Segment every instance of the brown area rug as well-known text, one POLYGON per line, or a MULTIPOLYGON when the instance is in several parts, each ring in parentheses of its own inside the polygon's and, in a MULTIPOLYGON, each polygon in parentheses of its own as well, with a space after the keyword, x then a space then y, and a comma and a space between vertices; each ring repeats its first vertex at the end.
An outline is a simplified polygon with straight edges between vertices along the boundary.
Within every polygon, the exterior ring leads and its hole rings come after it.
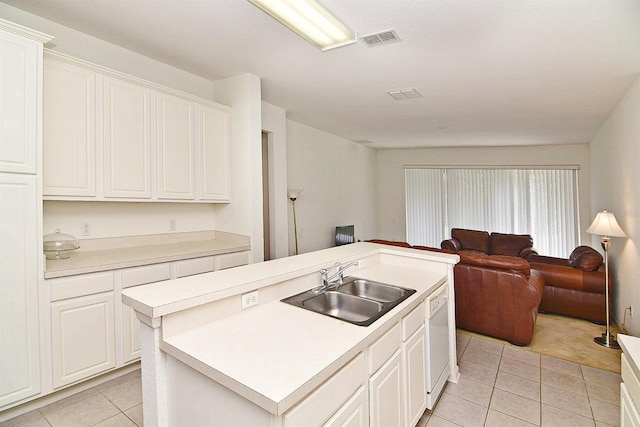
MULTIPOLYGON (((520 348, 584 365, 613 372, 620 373, 620 350, 610 349, 601 346, 595 343, 593 338, 603 334, 605 326, 597 325, 588 321, 556 315, 540 313, 537 318, 535 331, 531 344, 520 348)), ((512 347, 507 341, 499 340, 482 335, 465 331, 460 332, 502 343, 512 347)), ((612 327, 612 333, 616 336, 618 328, 612 327)))

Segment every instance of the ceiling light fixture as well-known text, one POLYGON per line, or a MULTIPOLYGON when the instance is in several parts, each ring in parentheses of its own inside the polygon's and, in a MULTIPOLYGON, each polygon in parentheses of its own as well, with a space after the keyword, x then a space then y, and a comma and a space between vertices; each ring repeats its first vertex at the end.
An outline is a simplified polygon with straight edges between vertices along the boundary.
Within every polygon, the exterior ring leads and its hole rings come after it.
POLYGON ((311 43, 323 51, 354 43, 357 41, 357 35, 315 0, 247 0, 311 43))

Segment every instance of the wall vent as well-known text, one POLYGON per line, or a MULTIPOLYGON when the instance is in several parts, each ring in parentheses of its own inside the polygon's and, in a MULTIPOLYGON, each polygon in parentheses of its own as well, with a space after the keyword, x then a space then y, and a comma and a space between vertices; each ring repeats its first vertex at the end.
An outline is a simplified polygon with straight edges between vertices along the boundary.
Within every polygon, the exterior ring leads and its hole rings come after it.
POLYGON ((401 41, 401 40, 395 30, 387 30, 381 32, 360 36, 360 39, 369 47, 373 47, 391 43, 401 41))

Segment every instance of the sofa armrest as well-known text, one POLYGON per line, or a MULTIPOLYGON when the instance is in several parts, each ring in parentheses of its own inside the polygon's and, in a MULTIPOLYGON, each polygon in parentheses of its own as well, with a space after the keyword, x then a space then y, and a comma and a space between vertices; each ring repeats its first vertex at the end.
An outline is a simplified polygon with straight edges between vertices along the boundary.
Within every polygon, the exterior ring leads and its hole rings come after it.
MULTIPOLYGON (((565 265, 561 265, 546 263, 541 263, 532 261, 530 264, 532 270, 538 271, 544 278, 546 286, 549 286, 571 290, 592 293, 604 294, 605 290, 605 273, 603 268, 596 271, 586 271, 565 265)), ((612 282, 610 279, 609 285, 610 291, 612 286, 612 282)))
POLYGON ((529 256, 538 255, 538 254, 533 247, 525 247, 527 248, 523 248, 517 256, 528 260, 528 258, 529 256))
POLYGON ((441 248, 444 249, 456 252, 460 251, 462 248, 461 242, 454 238, 450 238, 441 242, 441 248))

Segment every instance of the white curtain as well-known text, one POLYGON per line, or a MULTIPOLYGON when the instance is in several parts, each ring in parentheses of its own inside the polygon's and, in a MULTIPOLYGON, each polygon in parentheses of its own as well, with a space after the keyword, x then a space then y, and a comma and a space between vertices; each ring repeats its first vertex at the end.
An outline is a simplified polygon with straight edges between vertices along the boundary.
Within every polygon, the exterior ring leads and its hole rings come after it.
POLYGON ((440 238, 437 244, 444 239, 446 213, 444 209, 443 176, 441 169, 407 169, 405 174, 406 204, 407 242, 413 245, 425 245, 429 242, 428 246, 435 246, 430 243, 440 238))
POLYGON ((529 169, 525 170, 507 169, 431 169, 407 168, 405 172, 407 213, 407 241, 412 244, 438 247, 442 240, 449 237, 450 229, 455 227, 518 234, 532 234, 534 245, 540 254, 565 258, 579 244, 576 171, 572 169, 529 169))

